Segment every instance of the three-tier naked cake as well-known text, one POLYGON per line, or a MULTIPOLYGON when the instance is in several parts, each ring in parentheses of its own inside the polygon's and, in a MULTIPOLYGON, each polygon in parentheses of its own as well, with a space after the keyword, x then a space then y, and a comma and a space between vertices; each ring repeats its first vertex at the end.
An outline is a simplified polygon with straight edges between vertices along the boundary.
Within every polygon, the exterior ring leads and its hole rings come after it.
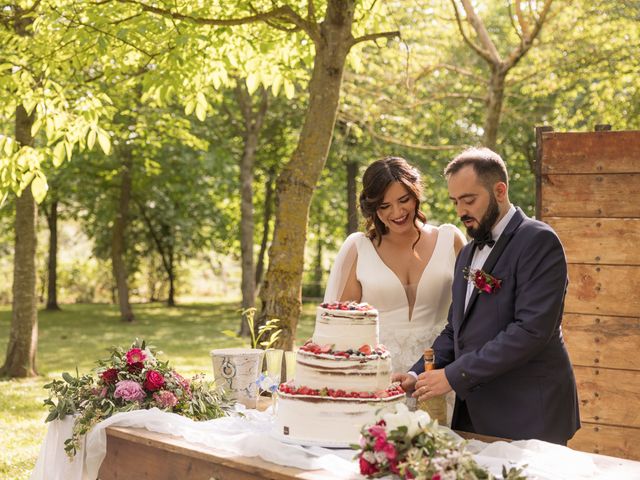
POLYGON ((300 444, 344 447, 358 442, 361 428, 366 424, 374 424, 377 413, 383 410, 395 410, 396 404, 405 402, 405 394, 398 385, 390 385, 391 375, 391 360, 389 352, 378 343, 379 335, 378 311, 366 303, 342 303, 321 304, 317 309, 316 325, 312 339, 297 351, 295 379, 279 386, 275 425, 276 435, 282 440, 300 444))

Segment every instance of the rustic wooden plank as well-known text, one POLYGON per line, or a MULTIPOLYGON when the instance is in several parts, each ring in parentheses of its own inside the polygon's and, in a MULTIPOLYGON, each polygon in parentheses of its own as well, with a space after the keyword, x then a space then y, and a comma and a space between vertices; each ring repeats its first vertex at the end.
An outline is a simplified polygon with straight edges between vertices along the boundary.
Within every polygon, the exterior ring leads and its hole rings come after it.
POLYGON ((640 265, 640 219, 583 218, 543 217, 542 221, 548 223, 556 232, 562 241, 569 263, 595 263, 625 265, 640 265))
POLYGON ((256 478, 275 480, 290 480, 295 479, 312 480, 349 479, 354 478, 347 474, 337 476, 325 471, 308 471, 277 465, 255 457, 241 457, 207 446, 190 443, 180 438, 148 431, 144 429, 109 427, 107 431, 107 454, 99 472, 99 480, 117 480, 135 478, 152 478, 156 480, 169 480, 187 478, 191 480, 208 480, 212 477, 216 480, 252 480, 256 478))
POLYGON ((580 404, 580 418, 585 421, 615 426, 623 426, 640 428, 640 411, 637 404, 637 400, 640 396, 640 371, 574 366, 580 404))
POLYGON ((581 428, 576 434, 573 439, 569 441, 568 446, 573 449, 600 454, 635 460, 640 460, 640 429, 635 428, 611 426, 603 425, 595 423, 583 422, 581 428))
POLYGON ((617 131, 615 132, 574 132, 564 133, 542 132, 542 139, 543 143, 541 169, 541 174, 576 173, 640 173, 640 132, 632 131, 617 131))
POLYGON ((542 218, 553 216, 562 217, 591 217, 640 218, 640 174, 604 174, 542 175, 541 195, 542 203, 541 214, 542 218))
POLYGON ((563 321, 563 334, 573 365, 638 370, 640 376, 640 355, 630 355, 630 352, 640 352, 640 317, 619 317, 572 314, 564 314, 563 321))
POLYGON ((640 288, 638 280, 640 276, 640 266, 620 266, 600 265, 568 264, 569 284, 565 305, 565 312, 574 313, 635 317, 640 311, 640 288))

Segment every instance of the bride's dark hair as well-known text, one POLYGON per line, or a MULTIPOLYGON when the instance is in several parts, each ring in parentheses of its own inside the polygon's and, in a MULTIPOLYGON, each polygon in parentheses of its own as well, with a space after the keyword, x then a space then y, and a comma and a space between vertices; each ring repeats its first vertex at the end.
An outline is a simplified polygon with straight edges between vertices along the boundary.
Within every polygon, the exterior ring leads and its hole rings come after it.
MULTIPOLYGON (((415 217, 426 224, 426 216, 419 209, 424 190, 419 172, 404 159, 400 157, 390 156, 373 162, 366 170, 362 179, 363 188, 359 199, 360 209, 366 220, 366 236, 372 240, 376 239, 379 246, 383 235, 387 233, 388 229, 382 221, 377 217, 377 210, 383 202, 385 192, 393 182, 399 182, 405 187, 410 195, 416 200, 415 217)), ((418 233, 418 238, 413 245, 414 248, 420 238, 421 231, 414 219, 414 227, 418 233)))

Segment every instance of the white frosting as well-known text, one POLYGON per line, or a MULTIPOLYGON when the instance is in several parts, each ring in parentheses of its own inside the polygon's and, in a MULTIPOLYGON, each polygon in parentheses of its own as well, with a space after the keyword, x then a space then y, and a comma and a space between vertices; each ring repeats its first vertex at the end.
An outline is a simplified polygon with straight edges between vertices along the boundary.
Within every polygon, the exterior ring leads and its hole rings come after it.
POLYGON ((353 310, 332 310, 318 307, 317 312, 315 328, 312 339, 317 345, 333 345, 333 350, 341 350, 356 349, 365 344, 374 347, 379 343, 379 332, 378 315, 376 310, 361 311, 353 310))
POLYGON ((286 441, 287 439, 304 444, 323 444, 329 446, 339 446, 346 447, 352 444, 358 443, 362 426, 376 423, 376 416, 387 411, 395 411, 395 406, 405 401, 404 395, 383 399, 356 399, 348 398, 344 399, 301 395, 291 395, 279 392, 275 428, 279 437, 286 441))
POLYGON ((325 387, 348 392, 373 392, 387 389, 391 382, 391 359, 388 354, 382 358, 376 356, 347 358, 335 357, 328 355, 317 355, 301 350, 297 352, 295 383, 315 389, 321 389, 325 387))

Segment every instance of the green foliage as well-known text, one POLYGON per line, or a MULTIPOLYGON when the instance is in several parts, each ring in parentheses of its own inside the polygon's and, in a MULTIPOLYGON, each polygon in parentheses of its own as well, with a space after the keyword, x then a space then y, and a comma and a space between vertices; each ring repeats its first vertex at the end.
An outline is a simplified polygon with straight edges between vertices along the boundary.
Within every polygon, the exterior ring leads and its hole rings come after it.
MULTIPOLYGON (((4 452, 0 459, 0 477, 18 480, 28 480, 46 433, 46 426, 43 421, 47 414, 42 405, 47 394, 41 385, 54 381, 63 371, 88 371, 95 366, 94 359, 104 353, 110 345, 128 343, 132 337, 154 338, 154 342, 163 346, 164 355, 172 360, 172 364, 187 377, 206 372, 207 378, 213 380, 209 351, 213 348, 240 346, 241 343, 222 334, 222 330, 236 328, 239 303, 222 302, 213 304, 194 304, 173 308, 167 308, 157 304, 133 305, 137 321, 130 325, 119 321, 117 307, 109 305, 66 305, 61 312, 40 311, 38 355, 38 369, 43 376, 24 380, 0 380, 0 432, 13 432, 11 436, 0 436, 0 448, 4 452)), ((301 345, 312 333, 315 316, 315 304, 304 304, 296 342, 301 345)), ((0 306, 0 332, 7 332, 11 321, 11 310, 0 306)))
MULTIPOLYGON (((259 326, 257 332, 256 331, 255 318, 256 310, 255 306, 241 311, 242 318, 247 322, 250 335, 250 342, 251 348, 257 348, 268 349, 277 341, 283 330, 277 324, 281 321, 277 318, 269 319, 263 324, 259 326), (262 340, 265 335, 269 335, 262 340)), ((229 330, 225 330, 221 332, 231 338, 242 340, 242 338, 235 331, 229 330)))
POLYGON ((144 409, 157 408, 186 416, 194 420, 207 420, 222 417, 232 409, 232 402, 226 398, 222 390, 214 388, 212 383, 197 377, 187 380, 170 367, 168 361, 159 361, 155 348, 137 339, 128 350, 118 347, 112 347, 109 358, 98 360, 98 367, 90 374, 72 376, 66 372, 62 374, 62 380, 55 380, 42 387, 49 391, 49 396, 43 403, 50 410, 45 422, 64 419, 68 415, 75 416, 72 437, 65 440, 65 450, 69 456, 73 457, 81 447, 82 438, 98 423, 116 413, 144 409), (123 391, 121 385, 128 384, 137 388, 135 400, 129 387, 129 393, 123 391))

